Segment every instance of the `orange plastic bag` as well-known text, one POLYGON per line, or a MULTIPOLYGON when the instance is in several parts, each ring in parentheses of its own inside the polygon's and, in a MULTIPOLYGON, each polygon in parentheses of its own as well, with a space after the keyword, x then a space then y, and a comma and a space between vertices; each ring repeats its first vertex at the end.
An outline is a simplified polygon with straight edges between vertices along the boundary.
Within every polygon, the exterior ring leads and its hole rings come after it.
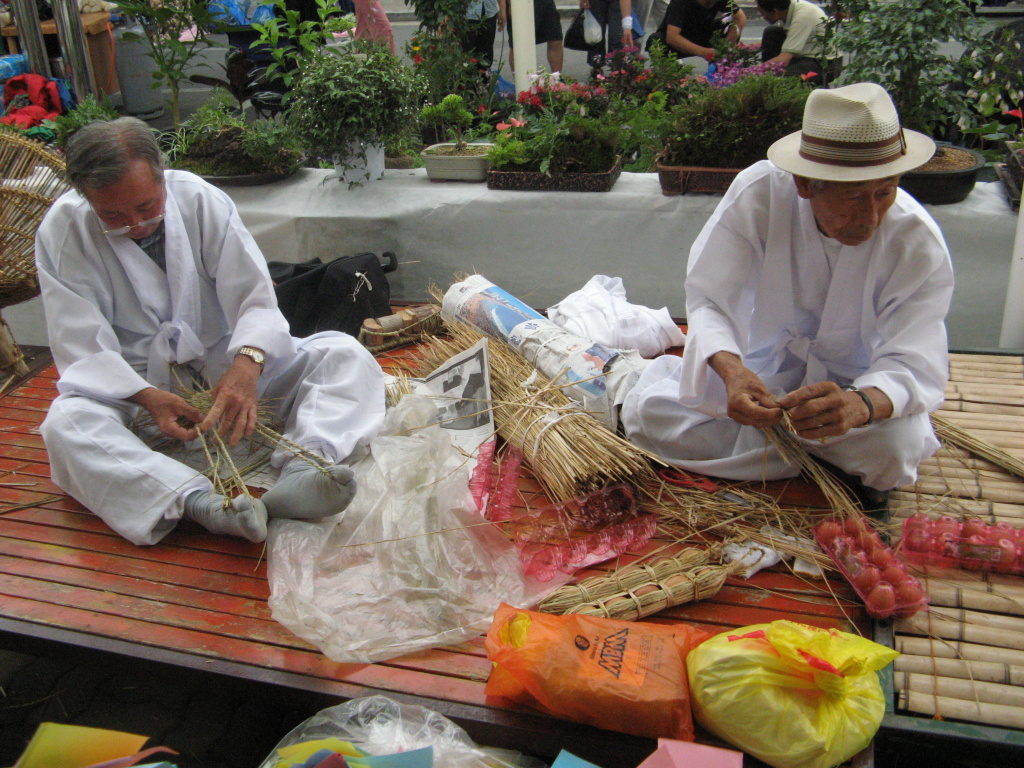
POLYGON ((692 627, 644 624, 570 614, 559 616, 517 609, 503 603, 496 613, 486 639, 486 652, 494 665, 484 693, 544 711, 555 716, 611 730, 653 738, 664 737, 692 741, 694 737, 685 660, 689 652, 712 634, 692 627))

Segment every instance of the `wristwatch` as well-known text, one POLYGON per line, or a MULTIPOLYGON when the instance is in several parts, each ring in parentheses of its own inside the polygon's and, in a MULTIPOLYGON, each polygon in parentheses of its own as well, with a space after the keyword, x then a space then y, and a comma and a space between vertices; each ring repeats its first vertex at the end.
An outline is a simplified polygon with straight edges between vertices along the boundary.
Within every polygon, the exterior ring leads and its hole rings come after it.
POLYGON ((248 357, 258 364, 263 367, 265 363, 265 353, 259 349, 249 346, 241 346, 235 355, 243 355, 248 357))

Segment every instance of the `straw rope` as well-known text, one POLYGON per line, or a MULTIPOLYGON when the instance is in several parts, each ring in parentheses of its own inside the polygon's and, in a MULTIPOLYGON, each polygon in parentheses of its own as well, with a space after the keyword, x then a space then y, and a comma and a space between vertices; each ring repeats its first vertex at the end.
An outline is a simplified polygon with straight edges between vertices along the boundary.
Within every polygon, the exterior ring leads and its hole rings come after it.
POLYGON ((543 612, 560 614, 576 612, 577 607, 615 596, 621 593, 629 593, 646 585, 655 585, 676 574, 688 572, 698 567, 710 564, 711 555, 708 549, 691 547, 674 556, 661 558, 651 563, 641 562, 625 566, 610 574, 587 578, 577 584, 566 585, 559 588, 540 603, 537 609, 543 612))
POLYGON ((603 599, 578 605, 565 612, 570 613, 631 621, 651 615, 665 609, 714 596, 721 588, 728 577, 745 566, 738 562, 727 566, 717 565, 704 565, 668 576, 655 583, 647 583, 632 590, 619 593, 603 599))

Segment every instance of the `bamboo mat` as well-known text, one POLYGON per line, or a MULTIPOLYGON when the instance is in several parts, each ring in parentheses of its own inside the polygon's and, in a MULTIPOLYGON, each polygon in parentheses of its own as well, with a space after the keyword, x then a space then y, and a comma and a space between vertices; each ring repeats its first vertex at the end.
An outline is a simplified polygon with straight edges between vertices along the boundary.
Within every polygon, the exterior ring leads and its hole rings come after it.
MULTIPOLYGON (((983 573, 979 571, 912 566, 929 593, 931 609, 907 620, 897 620, 893 628, 895 646, 902 654, 893 665, 897 711, 946 720, 957 720, 1024 731, 1024 578, 1019 575, 983 573)), ((902 520, 920 510, 935 517, 944 513, 960 518, 979 517, 991 524, 1002 522, 1024 529, 1024 479, 955 447, 945 446, 921 465, 917 484, 893 491, 889 500, 893 542, 898 544, 902 520)), ((994 355, 953 354, 950 363, 950 377, 945 402, 938 415, 1019 459, 1024 459, 1024 358, 994 355)))

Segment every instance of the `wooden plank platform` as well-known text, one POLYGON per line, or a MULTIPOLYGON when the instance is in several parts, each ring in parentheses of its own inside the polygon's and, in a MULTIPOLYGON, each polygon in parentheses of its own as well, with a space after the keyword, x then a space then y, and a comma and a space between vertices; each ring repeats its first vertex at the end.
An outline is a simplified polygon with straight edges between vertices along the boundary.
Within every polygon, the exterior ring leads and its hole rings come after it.
MULTIPOLYGON (((490 667, 480 638, 457 646, 433 649, 374 664, 338 664, 272 620, 267 604, 268 588, 263 547, 240 540, 211 535, 186 521, 154 547, 133 546, 49 482, 49 461, 38 430, 55 391, 55 368, 47 366, 0 398, 0 643, 17 650, 102 653, 304 692, 327 699, 345 699, 377 693, 423 704, 457 721, 481 744, 519 749, 549 760, 563 747, 606 768, 633 768, 653 750, 655 742, 569 723, 555 718, 495 706, 483 696, 490 667)), ((716 632, 783 618, 870 635, 870 624, 844 582, 809 583, 780 570, 762 572, 749 581, 732 579, 715 599, 670 609, 649 619, 659 623, 689 622, 716 632)), ((399 367, 412 350, 391 352, 387 365, 399 367)))

